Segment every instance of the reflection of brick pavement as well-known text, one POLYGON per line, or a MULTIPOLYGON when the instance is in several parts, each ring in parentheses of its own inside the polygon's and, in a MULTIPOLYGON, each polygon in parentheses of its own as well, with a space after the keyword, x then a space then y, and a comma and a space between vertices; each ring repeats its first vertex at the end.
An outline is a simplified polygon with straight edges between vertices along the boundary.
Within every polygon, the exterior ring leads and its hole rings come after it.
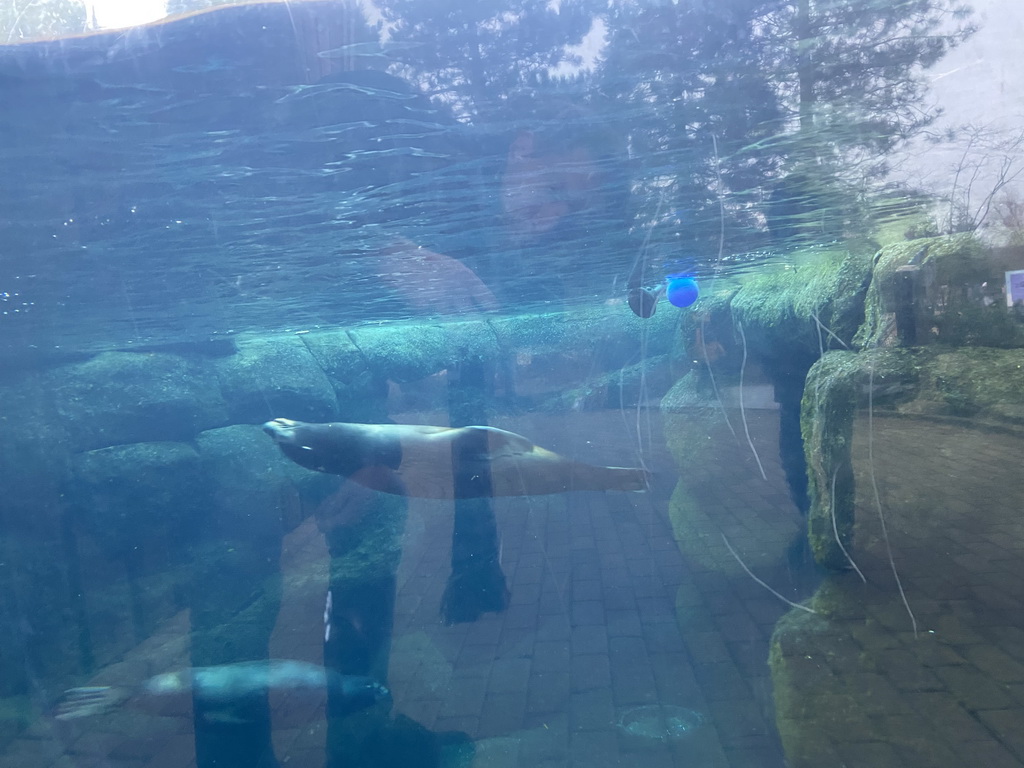
MULTIPOLYGON (((439 616, 440 599, 449 567, 451 516, 435 506, 412 504, 402 565, 391 678, 398 710, 432 728, 462 730, 478 740, 489 765, 782 766, 772 719, 766 661, 771 625, 784 610, 756 584, 684 565, 667 520, 667 502, 677 475, 663 448, 644 457, 658 478, 651 494, 591 493, 497 501, 495 508, 501 535, 504 568, 512 593, 510 609, 466 625, 442 626, 439 616), (706 722, 688 737, 672 742, 631 740, 615 724, 632 707, 654 703, 673 704, 701 713, 706 722), (680 630, 675 607, 677 592, 688 623, 680 630)), ((626 440, 621 414, 616 412, 527 419, 500 425, 530 435, 536 442, 581 460, 613 464, 629 463, 620 445, 626 440)), ((773 514, 772 505, 785 498, 785 490, 773 487, 761 496, 748 489, 744 452, 737 444, 736 454, 716 469, 728 482, 713 487, 735 507, 722 515, 773 514), (743 482, 729 474, 743 471, 743 482)), ((763 417, 761 443, 771 459, 775 444, 772 417, 763 417)), ((775 518, 784 527, 793 525, 793 512, 775 518)))
MULTIPOLYGON (((644 459, 657 476, 650 494, 588 493, 497 501, 496 512, 501 533, 503 566, 512 592, 509 610, 465 625, 442 626, 438 609, 449 568, 452 513, 443 504, 415 501, 411 504, 401 568, 390 679, 398 711, 435 730, 463 730, 478 742, 476 766, 703 766, 772 768, 784 764, 773 727, 766 657, 771 628, 784 607, 745 576, 739 578, 683 562, 666 518, 667 502, 677 475, 656 434, 644 459), (674 704, 701 714, 705 721, 685 739, 663 741, 628 738, 615 723, 631 707, 654 703, 674 704), (685 622, 677 622, 676 601, 685 622)), ((194 765, 189 711, 156 715, 125 712, 75 723, 40 722, 0 760, 0 767, 101 765, 131 768, 186 768, 194 765)), ((775 462, 774 413, 752 414, 752 430, 773 483, 750 483, 749 448, 733 442, 720 446, 700 491, 726 529, 755 513, 788 535, 795 524, 775 462)), ((285 540, 285 597, 271 646, 273 656, 319 661, 327 555, 315 524, 308 520, 285 540)), ((627 428, 620 412, 552 415, 546 414, 501 424, 564 454, 591 463, 629 464, 627 428)), ((323 765, 323 702, 274 698, 275 746, 283 765, 323 765)), ((135 679, 185 663, 186 614, 133 655, 135 667, 106 671, 97 682, 135 679)), ((788 595, 784 563, 773 572, 757 571, 788 595)))
POLYGON ((919 629, 917 638, 897 590, 882 537, 867 458, 867 420, 861 417, 855 424, 854 452, 857 486, 857 520, 854 556, 869 582, 865 587, 852 572, 838 578, 832 620, 785 633, 784 648, 802 695, 803 713, 794 710, 794 725, 805 745, 804 754, 792 757, 795 768, 844 763, 851 768, 899 766, 1018 768, 1024 764, 1024 487, 1020 482, 1024 435, 978 429, 974 424, 875 416, 873 439, 875 476, 895 563, 919 629), (826 701, 843 714, 830 716, 826 701))

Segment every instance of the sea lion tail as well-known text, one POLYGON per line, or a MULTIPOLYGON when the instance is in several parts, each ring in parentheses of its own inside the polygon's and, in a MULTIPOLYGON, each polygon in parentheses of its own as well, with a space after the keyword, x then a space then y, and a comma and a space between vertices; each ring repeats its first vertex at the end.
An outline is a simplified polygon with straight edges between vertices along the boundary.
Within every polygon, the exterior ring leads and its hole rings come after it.
POLYGON ((102 714, 110 711, 129 698, 130 692, 128 688, 105 686, 88 686, 68 689, 56 704, 54 714, 55 718, 59 720, 67 720, 102 714))
POLYGON ((641 492, 649 490, 651 477, 650 472, 641 468, 607 467, 609 484, 608 490, 641 492))

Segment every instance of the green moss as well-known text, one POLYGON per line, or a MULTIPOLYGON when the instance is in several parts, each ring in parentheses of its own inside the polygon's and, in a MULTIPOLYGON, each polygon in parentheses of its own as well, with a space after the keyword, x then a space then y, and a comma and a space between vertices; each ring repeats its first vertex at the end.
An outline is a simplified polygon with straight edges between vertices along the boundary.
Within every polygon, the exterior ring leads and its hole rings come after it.
POLYGON ((849 552, 854 522, 854 490, 851 448, 855 413, 869 406, 868 391, 871 386, 871 406, 877 411, 913 416, 970 418, 975 426, 1024 424, 1024 350, 1004 350, 967 347, 955 350, 930 347, 923 348, 875 350, 863 353, 829 352, 812 367, 807 379, 801 410, 801 425, 808 468, 811 507, 808 520, 810 545, 818 563, 839 571, 849 565, 837 541, 836 535, 849 552))
POLYGON ((387 414, 386 399, 388 389, 386 379, 370 368, 369 362, 352 340, 345 329, 332 329, 305 334, 300 338, 326 377, 336 396, 340 420, 371 423, 385 419, 387 414))
POLYGON ((331 420, 337 417, 338 405, 335 394, 322 369, 300 336, 277 335, 239 340, 236 354, 217 360, 216 369, 221 391, 228 406, 228 423, 259 423, 269 414, 314 422, 331 420))
POLYGON ((777 725, 789 765, 799 768, 817 768, 822 765, 840 765, 842 761, 836 759, 837 749, 878 739, 877 725, 871 717, 871 676, 861 674, 861 649, 844 630, 842 626, 822 615, 793 610, 779 620, 774 631, 769 653, 769 665, 773 686, 777 725), (847 681, 841 670, 852 672, 847 681))
POLYGON ((958 350, 934 350, 927 354, 918 355, 916 360, 917 388, 913 397, 906 397, 896 406, 899 411, 906 413, 961 417, 969 416, 977 422, 1007 423, 1024 424, 1024 350, 1014 349, 1007 350, 966 347, 958 350))
POLYGON ((821 348, 839 343, 849 344, 863 318, 863 301, 870 271, 870 258, 867 253, 839 249, 835 250, 817 250, 798 259, 788 269, 761 274, 743 285, 730 303, 735 320, 743 324, 747 346, 762 351, 784 349, 791 356, 795 350, 816 356, 821 348))
POLYGON ((812 367, 806 382, 801 410, 801 428, 807 464, 811 505, 808 517, 808 535, 813 555, 819 564, 835 569, 845 568, 847 563, 838 542, 848 547, 852 536, 854 515, 854 492, 851 456, 853 419, 856 403, 856 383, 862 361, 859 355, 849 352, 832 352, 827 354, 812 367))
POLYGON ((670 350, 675 328, 679 321, 679 313, 664 302, 650 319, 637 318, 624 304, 603 305, 592 307, 579 307, 572 311, 537 315, 519 315, 491 319, 488 323, 495 333, 500 347, 504 350, 521 350, 539 354, 553 352, 563 355, 576 353, 597 354, 606 357, 621 349, 624 353, 623 358, 633 357, 641 341, 645 342, 647 355, 667 354, 670 350))
POLYGON ((689 372, 673 385, 661 400, 661 408, 665 424, 664 431, 667 445, 685 477, 699 470, 700 463, 709 459, 708 451, 724 423, 721 410, 703 370, 698 369, 689 372))
POLYGON ((891 244, 878 252, 866 301, 864 325, 857 332, 855 342, 858 347, 874 347, 885 342, 892 329, 892 316, 896 308, 895 287, 898 268, 913 264, 919 267, 919 294, 916 298, 919 320, 919 343, 935 343, 954 346, 1024 347, 1024 330, 1002 304, 999 289, 1003 282, 1002 266, 992 258, 989 250, 971 233, 927 238, 891 244), (985 307, 985 297, 994 302, 985 307))
POLYGON ((391 577, 396 572, 401 553, 401 536, 406 519, 407 503, 403 497, 380 493, 367 493, 353 489, 350 484, 342 486, 336 494, 317 509, 318 523, 325 532, 331 551, 331 583, 345 582, 362 583, 391 577), (359 505, 359 520, 351 520, 351 505, 359 505))
MULTIPOLYGON (((958 621, 944 605, 924 621, 935 630, 915 635, 906 630, 907 617, 896 587, 871 581, 865 585, 853 574, 831 574, 824 580, 811 602, 816 614, 793 610, 778 621, 772 636, 769 657, 777 725, 789 765, 795 768, 817 768, 855 760, 857 765, 896 764, 890 759, 876 760, 877 756, 867 745, 885 741, 888 753, 902 755, 906 764, 953 768, 965 763, 950 747, 975 737, 955 732, 957 722, 970 722, 971 701, 985 702, 994 708, 1005 707, 1010 700, 988 675, 963 660, 963 644, 976 649, 991 647, 979 643, 977 636, 960 637, 953 631, 958 621), (935 671, 937 666, 962 675, 962 683, 947 689, 935 671), (950 630, 941 625, 942 618, 953 622, 950 630)), ((996 664, 1014 663, 1008 657, 995 652, 996 664)))
POLYGON ((146 441, 190 439, 199 431, 228 423, 227 405, 222 395, 215 364, 208 360, 187 358, 176 354, 160 353, 105 352, 87 361, 53 369, 42 386, 53 392, 57 415, 67 430, 70 446, 75 451, 146 441))
POLYGON ((702 567, 725 573, 741 573, 741 568, 728 551, 720 534, 720 529, 717 523, 701 506, 692 494, 687 490, 684 482, 680 482, 676 486, 669 503, 669 516, 675 539, 682 553, 694 562, 699 563, 702 567))
POLYGON ((353 329, 349 333, 352 340, 364 356, 375 375, 382 380, 389 379, 399 383, 415 381, 434 374, 445 367, 445 335, 440 327, 423 325, 392 325, 388 326, 365 326, 353 329))

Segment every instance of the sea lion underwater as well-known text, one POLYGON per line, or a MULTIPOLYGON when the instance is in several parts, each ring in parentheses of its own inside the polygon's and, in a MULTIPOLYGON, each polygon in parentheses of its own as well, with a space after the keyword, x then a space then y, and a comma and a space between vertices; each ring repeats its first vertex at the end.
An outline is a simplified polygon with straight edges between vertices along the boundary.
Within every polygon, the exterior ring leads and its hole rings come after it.
POLYGON ((345 709, 352 712, 367 708, 380 701, 390 701, 391 695, 387 688, 370 677, 343 674, 321 666, 294 660, 273 659, 185 669, 160 674, 146 680, 137 686, 93 686, 68 689, 57 703, 54 717, 62 721, 106 713, 130 699, 137 698, 143 703, 173 703, 194 698, 203 704, 206 719, 229 722, 239 720, 232 708, 258 695, 266 695, 269 691, 312 692, 331 691, 346 704, 345 709))
POLYGON ((649 473, 644 469, 600 466, 578 463, 537 446, 521 435, 488 426, 470 426, 457 428, 417 425, 333 423, 315 424, 277 418, 262 425, 289 459, 311 470, 340 475, 373 490, 410 497, 443 499, 554 494, 570 491, 642 491, 648 488, 649 473))

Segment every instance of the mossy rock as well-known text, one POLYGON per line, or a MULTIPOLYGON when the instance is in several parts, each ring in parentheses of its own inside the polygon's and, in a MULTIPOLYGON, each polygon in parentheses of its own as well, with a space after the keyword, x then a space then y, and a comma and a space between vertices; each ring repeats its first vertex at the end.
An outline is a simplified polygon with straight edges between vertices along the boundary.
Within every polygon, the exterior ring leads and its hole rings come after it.
POLYGON ((979 706, 974 699, 996 708, 1016 706, 1008 693, 986 674, 969 664, 961 654, 988 651, 1016 668, 1013 679, 1018 679, 1023 667, 995 648, 976 645, 966 652, 962 640, 932 623, 949 610, 926 619, 926 626, 935 626, 937 631, 910 632, 910 620, 893 584, 873 580, 864 585, 853 573, 828 576, 809 605, 816 613, 792 610, 779 621, 773 634, 769 656, 777 726, 791 768, 819 768, 824 765, 844 765, 850 768, 874 768, 878 765, 925 765, 940 768, 957 768, 968 763, 964 755, 990 750, 1007 756, 994 737, 978 724, 971 710, 979 706))
POLYGON ((380 421, 386 418, 387 379, 372 369, 367 359, 344 328, 306 333, 300 338, 326 377, 337 398, 339 420, 366 423, 380 421))
MULTIPOLYGON (((297 483, 307 480, 329 484, 338 482, 335 478, 296 467, 282 455, 276 445, 259 427, 251 425, 237 425, 204 432, 195 441, 205 470, 212 500, 202 520, 203 527, 215 540, 240 541, 275 541, 296 525, 304 515, 297 483)), ((320 485, 311 485, 310 490, 319 489, 320 485)))
POLYGON ((802 433, 808 466, 811 507, 808 520, 810 545, 818 563, 835 570, 850 567, 843 546, 849 551, 854 521, 854 491, 852 455, 853 424, 856 414, 871 407, 878 414, 951 419, 970 417, 972 427, 1003 429, 1024 425, 1024 350, 974 348, 950 349, 928 347, 908 349, 881 349, 862 352, 830 352, 817 362, 809 373, 802 403, 802 433))
POLYGON ((704 372, 698 369, 689 372, 673 385, 661 399, 661 409, 665 423, 664 431, 667 446, 683 472, 693 471, 704 461, 708 460, 708 452, 710 445, 719 435, 725 423, 722 413, 722 408, 704 372))
POLYGON ((857 387, 862 372, 863 358, 854 352, 830 352, 813 365, 807 377, 801 408, 801 430, 808 470, 810 507, 808 518, 808 534, 812 552, 817 563, 833 569, 843 569, 848 564, 841 548, 850 546, 854 516, 854 490, 852 460, 853 417, 857 404, 857 387))
POLYGON ((738 379, 746 365, 757 362, 772 380, 802 379, 808 367, 825 350, 851 346, 854 334, 863 322, 863 303, 871 272, 871 257, 867 251, 843 248, 816 248, 793 254, 790 263, 766 269, 742 279, 739 285, 723 285, 704 294, 690 312, 683 315, 681 337, 690 363, 703 379, 738 379))
POLYGON ((331 553, 331 582, 337 584, 346 582, 359 583, 391 578, 396 573, 401 554, 401 541, 409 502, 403 497, 370 491, 352 483, 343 483, 336 491, 319 505, 316 512, 318 524, 325 534, 331 553))
POLYGON ((635 363, 642 344, 647 355, 653 356, 670 353, 676 328, 680 319, 679 311, 663 301, 653 316, 646 319, 637 318, 624 303, 594 307, 583 307, 571 312, 521 315, 490 319, 489 323, 494 330, 501 349, 506 352, 526 351, 536 354, 553 353, 583 355, 598 359, 596 369, 604 371, 635 363))
POLYGON ((281 597, 280 551, 282 539, 287 529, 298 523, 303 513, 299 493, 282 467, 286 461, 271 440, 256 426, 240 425, 203 432, 197 439, 199 453, 208 473, 212 499, 198 527, 191 590, 192 664, 209 665, 266 657, 268 639, 275 624, 281 597))
POLYGON ((1024 350, 966 347, 958 350, 937 350, 927 357, 918 359, 917 391, 916 397, 897 406, 901 412, 956 417, 968 417, 981 422, 1024 425, 1024 350))
POLYGON ((181 442, 153 442, 114 446, 75 455, 71 462, 67 493, 76 527, 96 538, 107 553, 121 553, 156 542, 177 541, 184 547, 186 542, 185 532, 194 527, 197 515, 206 510, 210 501, 206 472, 194 447, 181 442))
POLYGON ((864 300, 871 273, 871 259, 868 253, 838 249, 832 250, 821 249, 797 255, 789 268, 760 273, 745 283, 730 301, 734 321, 742 326, 748 349, 768 357, 784 349, 790 357, 798 351, 806 355, 816 356, 824 349, 849 345, 863 321, 864 300))
POLYGON ((74 455, 65 489, 70 530, 80 567, 70 570, 76 600, 81 601, 79 619, 89 665, 110 663, 154 630, 160 620, 180 608, 181 588, 187 581, 185 564, 193 551, 202 520, 212 504, 206 472, 194 447, 187 443, 163 442, 114 446, 74 455))
POLYGON ((384 326, 363 326, 351 329, 349 334, 353 342, 363 355, 374 375, 382 380, 390 380, 400 383, 412 382, 434 374, 446 367, 446 335, 439 325, 396 324, 384 326))
POLYGON ((866 299, 864 324, 856 333, 855 344, 862 349, 887 343, 892 331, 892 317, 897 308, 896 283, 899 268, 917 267, 915 303, 918 328, 918 344, 1015 348, 1024 346, 1024 326, 1007 308, 1000 291, 1004 281, 1004 264, 972 233, 957 235, 927 238, 892 244, 879 251, 866 299))
POLYGON ((205 359, 194 359, 166 353, 105 352, 87 361, 54 369, 50 374, 51 380, 47 388, 53 390, 56 411, 68 433, 72 449, 83 450, 147 441, 171 441, 191 439, 200 431, 228 423, 228 407, 221 395, 212 361, 205 359))
MULTIPOLYGON (((699 499, 708 497, 709 489, 700 484, 709 482, 706 468, 721 460, 717 448, 721 444, 735 445, 735 438, 730 431, 723 415, 723 407, 716 399, 701 370, 688 372, 661 400, 665 439, 678 468, 679 480, 669 502, 669 517, 678 547, 687 559, 708 569, 731 575, 744 575, 743 566, 729 550, 730 544, 747 567, 774 566, 785 559, 797 528, 781 521, 767 521, 759 515, 743 516, 742 522, 724 523, 719 510, 706 508, 699 499), (723 537, 723 531, 729 536, 729 545, 723 537)), ((739 422, 739 412, 730 408, 731 418, 739 422)), ((763 481, 756 472, 751 478, 758 483, 763 481)))
POLYGON ((323 370, 299 336, 252 337, 238 341, 236 354, 216 361, 217 374, 232 423, 257 424, 279 416, 314 422, 329 421, 337 417, 338 406, 334 391, 323 370))

